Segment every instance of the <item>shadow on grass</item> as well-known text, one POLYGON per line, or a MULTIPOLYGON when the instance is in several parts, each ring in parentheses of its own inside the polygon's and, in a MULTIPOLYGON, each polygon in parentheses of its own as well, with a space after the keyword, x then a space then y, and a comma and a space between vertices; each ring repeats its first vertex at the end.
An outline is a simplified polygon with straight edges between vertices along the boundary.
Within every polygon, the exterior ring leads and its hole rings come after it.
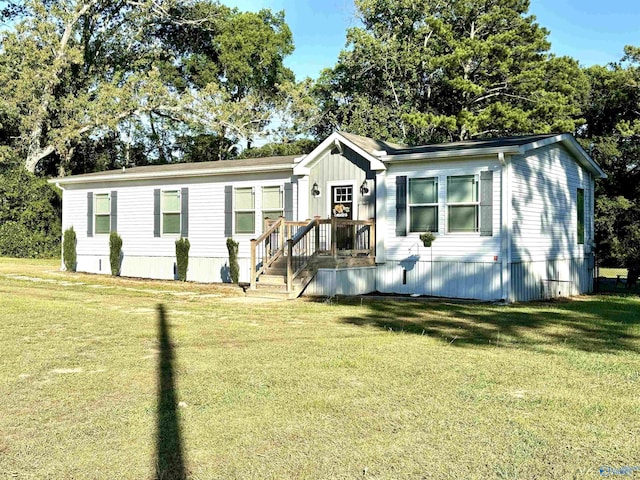
MULTIPOLYGON (((431 336, 448 342, 453 346, 461 347, 477 345, 481 346, 520 347, 536 349, 560 344, 577 350, 601 352, 631 351, 640 353, 640 312, 637 301, 630 298, 610 296, 584 298, 573 301, 540 302, 506 306, 435 301, 429 301, 377 300, 365 303, 367 312, 362 316, 342 317, 341 322, 355 325, 370 326, 384 330, 431 336)), ((342 304, 352 303, 360 305, 360 299, 354 300, 341 299, 342 304)))
POLYGON ((157 419, 156 470, 156 480, 171 480, 186 479, 179 415, 177 410, 178 406, 174 373, 174 351, 169 331, 165 309, 160 303, 157 307, 158 323, 158 337, 160 349, 158 368, 158 396, 157 419))

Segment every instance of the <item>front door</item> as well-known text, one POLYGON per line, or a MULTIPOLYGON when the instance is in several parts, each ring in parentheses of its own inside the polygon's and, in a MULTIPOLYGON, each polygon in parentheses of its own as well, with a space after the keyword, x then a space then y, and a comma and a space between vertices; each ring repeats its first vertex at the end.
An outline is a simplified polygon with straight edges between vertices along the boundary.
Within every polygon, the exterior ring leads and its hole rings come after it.
MULTIPOLYGON (((337 185, 331 187, 331 215, 337 219, 344 219, 349 220, 353 219, 353 185, 337 185)), ((336 245, 338 250, 349 250, 353 249, 353 227, 349 225, 338 225, 336 233, 336 245)))

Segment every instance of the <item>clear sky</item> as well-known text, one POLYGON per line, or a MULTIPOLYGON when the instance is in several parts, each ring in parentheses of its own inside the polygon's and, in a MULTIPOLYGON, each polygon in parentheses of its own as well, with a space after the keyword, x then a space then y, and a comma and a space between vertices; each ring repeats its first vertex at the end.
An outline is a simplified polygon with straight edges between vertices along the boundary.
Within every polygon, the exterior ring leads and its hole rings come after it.
MULTIPOLYGON (((558 55, 568 55, 576 59, 583 65, 604 64, 620 60, 623 55, 623 47, 628 44, 640 46, 640 2, 636 0, 530 0, 530 13, 535 15, 539 24, 551 32, 548 38, 552 45, 552 52, 558 55)), ((256 11, 262 8, 269 8, 275 11, 284 10, 287 22, 292 31, 296 49, 285 62, 295 73, 299 80, 307 76, 316 78, 322 69, 335 66, 340 50, 344 49, 346 28, 358 25, 352 0, 220 0, 225 4, 244 10, 256 11)))

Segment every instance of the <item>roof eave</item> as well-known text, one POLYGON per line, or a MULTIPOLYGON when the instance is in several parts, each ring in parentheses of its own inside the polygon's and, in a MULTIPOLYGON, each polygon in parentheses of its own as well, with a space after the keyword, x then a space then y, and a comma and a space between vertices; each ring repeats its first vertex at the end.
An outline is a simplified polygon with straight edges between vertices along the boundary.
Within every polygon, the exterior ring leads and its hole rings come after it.
POLYGON ((416 161, 430 159, 436 160, 441 159, 449 159, 458 157, 479 156, 489 156, 496 155, 500 153, 507 154, 518 154, 522 152, 518 146, 511 146, 507 147, 476 148, 429 152, 405 154, 393 154, 379 157, 384 162, 416 161))
POLYGON ((60 177, 48 180, 49 183, 63 185, 122 181, 141 180, 148 180, 168 178, 185 178, 214 176, 231 175, 241 173, 266 173, 282 171, 292 171, 294 164, 282 164, 280 165, 274 165, 258 167, 253 166, 196 170, 192 171, 173 171, 151 172, 128 172, 116 174, 89 176, 91 177, 80 176, 60 177))

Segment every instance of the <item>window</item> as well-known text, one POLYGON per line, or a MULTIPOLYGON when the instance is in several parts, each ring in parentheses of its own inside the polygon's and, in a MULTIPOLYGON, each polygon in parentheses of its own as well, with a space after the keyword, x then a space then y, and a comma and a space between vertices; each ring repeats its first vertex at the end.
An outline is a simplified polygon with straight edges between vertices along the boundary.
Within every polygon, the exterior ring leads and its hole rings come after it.
POLYGON ((111 215, 110 196, 107 192, 104 194, 95 194, 95 207, 94 211, 95 221, 94 223, 95 227, 95 234, 110 234, 110 219, 111 215))
POLYGON ((448 216, 448 232, 478 232, 478 182, 475 175, 465 175, 463 176, 451 176, 447 177, 447 194, 448 216))
POLYGON ((584 199, 584 189, 579 188, 577 191, 577 244, 584 244, 585 234, 585 226, 584 222, 585 218, 584 199))
POLYGON ((283 216, 283 203, 282 194, 280 186, 262 187, 262 215, 263 219, 277 220, 281 216, 283 216))
POLYGON ((343 203, 349 203, 353 201, 352 197, 353 187, 351 186, 342 186, 333 188, 334 199, 334 203, 338 204, 343 203))
POLYGON ((251 234, 255 233, 255 197, 253 188, 249 187, 250 188, 239 188, 235 189, 235 199, 234 203, 235 207, 235 233, 240 234, 251 234))
POLYGON ((436 177, 430 178, 409 178, 409 202, 408 200, 410 216, 409 221, 410 227, 409 232, 438 232, 438 181, 436 177))
POLYGON ((180 216, 180 191, 176 190, 170 191, 162 191, 162 234, 180 234, 180 225, 181 221, 180 216))

